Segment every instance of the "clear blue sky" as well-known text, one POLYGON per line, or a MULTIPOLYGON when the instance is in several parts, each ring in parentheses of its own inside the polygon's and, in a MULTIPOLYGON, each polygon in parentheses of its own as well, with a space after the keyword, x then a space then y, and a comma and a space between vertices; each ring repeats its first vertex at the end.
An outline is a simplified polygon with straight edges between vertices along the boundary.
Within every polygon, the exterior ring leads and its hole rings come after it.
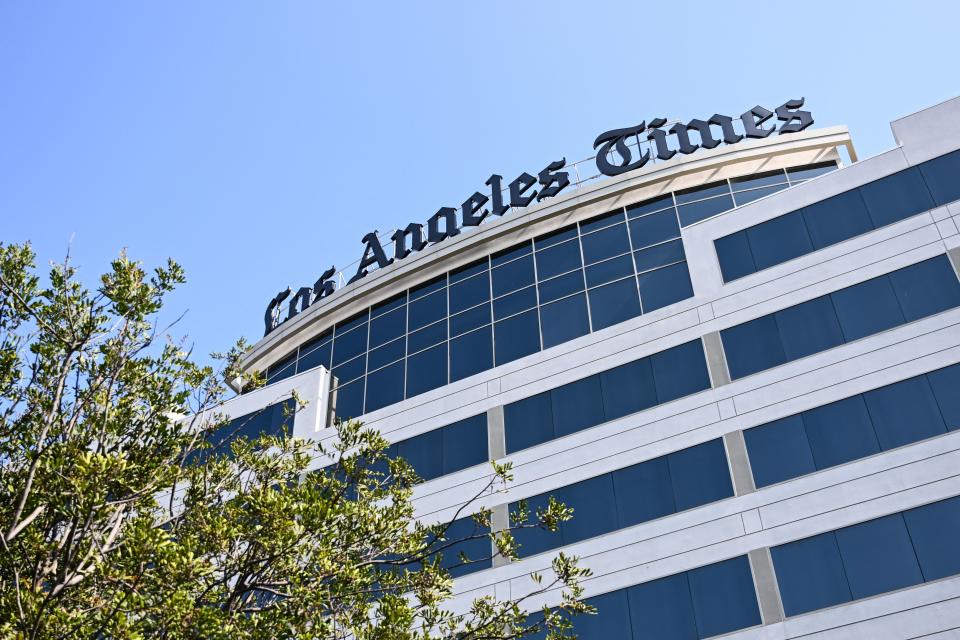
POLYGON ((260 338, 265 301, 286 285, 308 285, 332 262, 342 267, 360 256, 362 234, 423 220, 441 206, 457 206, 495 171, 509 178, 524 170, 535 172, 556 158, 585 158, 597 133, 657 116, 687 118, 740 112, 758 103, 771 107, 804 95, 818 125, 848 124, 862 158, 892 147, 888 121, 960 93, 956 36, 960 7, 956 2, 598 2, 239 2, 43 2, 7 0, 0 5, 0 241, 32 241, 41 263, 62 257, 71 239, 75 261, 92 280, 122 248, 152 266, 172 255, 187 268, 189 282, 171 302, 169 317, 190 310, 180 326, 202 354, 229 346, 239 335, 260 338))

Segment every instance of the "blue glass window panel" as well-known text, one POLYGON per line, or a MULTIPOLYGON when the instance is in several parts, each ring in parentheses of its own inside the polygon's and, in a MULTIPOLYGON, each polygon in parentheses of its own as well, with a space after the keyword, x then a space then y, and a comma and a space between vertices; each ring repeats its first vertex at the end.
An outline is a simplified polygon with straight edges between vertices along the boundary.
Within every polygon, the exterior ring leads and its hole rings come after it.
POLYGON ((710 637, 761 624, 761 619, 749 563, 745 555, 732 559, 688 571, 688 577, 698 631, 701 637, 710 637))
POLYGON ((849 398, 807 411, 801 414, 811 452, 818 469, 823 469, 868 456, 881 451, 865 404, 861 395, 849 398))
POLYGON ((823 296, 774 313, 780 333, 785 355, 788 361, 797 359, 835 347, 844 343, 844 336, 839 324, 830 296, 823 296))
POLYGON ((844 565, 853 599, 859 599, 917 584, 924 581, 902 514, 897 513, 841 529, 836 531, 837 542, 844 565))
POLYGON ((449 284, 450 313, 453 314, 475 306, 490 299, 490 283, 486 272, 478 276, 474 276, 466 280, 449 284))
POLYGON ((523 313, 495 323, 494 330, 495 364, 500 365, 539 351, 540 347, 539 321, 537 311, 533 309, 523 313))
POLYGON ((624 528, 671 514, 676 511, 669 466, 666 455, 616 471, 612 475, 617 506, 617 516, 620 528, 624 528))
POLYGON ((588 292, 593 330, 596 331, 624 321, 641 314, 641 308, 635 279, 631 277, 613 283, 594 288, 588 292))
POLYGON ((506 448, 508 454, 554 439, 553 414, 551 396, 549 391, 505 405, 504 413, 506 448))
POLYGON ((335 338, 346 334, 352 330, 358 328, 367 322, 369 315, 369 311, 365 311, 345 320, 335 324, 335 338))
POLYGON ((672 239, 680 237, 680 231, 676 215, 672 208, 661 212, 634 219, 629 222, 630 235, 634 249, 639 249, 672 239))
POLYGON ((886 276, 881 276, 835 292, 831 294, 840 324, 846 340, 851 341, 903 324, 904 317, 889 280, 886 276))
POLYGON ((960 161, 960 151, 955 151, 920 164, 919 168, 930 191, 937 205, 944 205, 960 198, 960 161))
POLYGON ((351 418, 359 417, 363 412, 364 388, 364 378, 340 387, 333 392, 334 398, 334 412, 336 420, 347 420, 351 418))
POLYGON ((342 334, 335 335, 333 350, 333 366, 345 362, 365 352, 367 348, 367 327, 365 323, 359 327, 342 334))
POLYGON ((367 378, 366 412, 370 412, 400 401, 404 399, 404 390, 405 370, 403 360, 369 374, 367 378))
POLYGON ((634 271, 634 267, 633 258, 628 254, 589 266, 585 268, 587 286, 591 287, 613 281, 624 277, 633 275, 634 271))
POLYGON ((447 313, 447 293, 445 287, 444 289, 419 299, 411 301, 408 305, 409 313, 409 330, 412 331, 422 327, 446 317, 447 313))
POLYGON ((604 422, 603 400, 599 376, 595 375, 556 388, 551 391, 552 409, 556 437, 561 437, 604 422))
POLYGON ((653 371, 648 357, 599 373, 603 395, 604 411, 607 420, 611 420, 657 405, 656 389, 653 377, 653 371))
POLYGON ((293 352, 268 368, 267 375, 267 383, 270 384, 289 377, 296 373, 297 364, 296 360, 297 356, 297 352, 293 352))
POLYGON ((482 258, 470 264, 458 268, 450 272, 449 277, 449 285, 456 283, 478 275, 486 271, 489 266, 487 258, 482 258))
POLYGON ((406 394, 409 398, 447 384, 447 346, 445 343, 407 357, 407 373, 406 394))
POLYGON ((380 347, 371 350, 368 354, 368 369, 372 371, 397 360, 403 357, 405 353, 405 340, 401 338, 380 347))
POLYGON ((870 216, 877 228, 934 208, 934 204, 917 167, 912 167, 859 187, 860 191, 869 211, 870 216))
POLYGON ((596 615, 584 614, 573 616, 573 628, 578 640, 631 640, 631 624, 628 600, 626 590, 622 589, 587 599, 587 603, 596 608, 596 615))
POLYGON ((631 617, 636 620, 634 639, 639 640, 698 640, 699 636, 697 630, 687 573, 681 573, 628 588, 631 617))
POLYGON ((577 225, 575 224, 569 226, 535 238, 535 249, 538 250, 559 244, 565 241, 573 239, 577 237, 578 233, 577 225))
POLYGON ((496 267, 525 255, 532 253, 532 244, 529 240, 519 245, 505 249, 491 255, 491 267, 496 267))
POLYGON ((443 436, 442 429, 436 429, 397 443, 398 455, 411 465, 416 473, 422 480, 427 481, 443 475, 443 436))
POLYGON ((343 364, 337 365, 332 368, 332 374, 338 379, 336 384, 342 384, 351 381, 364 374, 365 370, 365 357, 361 355, 343 364))
POLYGON ((955 497, 906 511, 903 514, 925 581, 931 581, 960 573, 960 555, 957 551, 957 543, 960 538, 960 498, 955 497))
POLYGON ((450 378, 451 382, 462 379, 493 367, 492 331, 489 325, 478 330, 450 339, 450 378))
POLYGON ((491 321, 491 309, 489 304, 481 304, 481 305, 455 315, 451 315, 449 321, 451 337, 457 336, 482 326, 489 324, 491 321))
POLYGON ((429 294, 445 288, 447 281, 447 277, 445 274, 436 278, 415 286, 410 289, 409 294, 409 299, 412 300, 427 296, 429 294))
POLYGON ((938 405, 926 377, 919 376, 868 392, 863 395, 882 449, 887 450, 941 434, 945 433, 946 429, 938 405))
POLYGON ((814 248, 818 249, 829 246, 872 230, 874 226, 858 190, 854 189, 829 198, 804 208, 802 214, 814 248))
POLYGON ((630 245, 625 224, 613 226, 581 236, 584 263, 589 264, 630 252, 630 245))
POLYGON ((929 373, 927 376, 939 405, 942 415, 949 430, 955 430, 960 429, 960 363, 929 373))
MULTIPOLYGON (((553 549, 562 545, 562 536, 559 528, 555 531, 550 531, 537 527, 529 527, 513 529, 512 534, 519 547, 518 554, 522 557, 529 557, 553 549)), ((526 524, 531 525, 537 522, 536 515, 538 511, 546 510, 549 502, 549 493, 539 495, 525 499, 530 516, 526 524)), ((517 511, 518 503, 512 503, 509 512, 513 513, 517 511)))
POLYGON ((721 181, 677 191, 674 195, 678 205, 711 197, 727 194, 730 192, 730 188, 726 181, 721 181))
POLYGON ((960 283, 946 255, 941 255, 893 272, 889 276, 904 315, 909 322, 920 319, 960 305, 960 283))
POLYGON ((683 262, 644 273, 638 276, 638 281, 644 314, 694 296, 686 262, 683 262))
POLYGON ((767 315, 721 331, 721 336, 727 358, 731 378, 736 379, 783 364, 786 360, 774 315, 767 315))
POLYGON ((748 203, 780 191, 788 187, 787 183, 776 185, 753 189, 734 193, 734 198, 737 206, 742 206, 748 203))
POLYGON ((534 262, 532 256, 526 256, 492 269, 492 290, 495 297, 534 284, 534 262))
POLYGON ((816 468, 801 416, 795 415, 743 431, 756 488, 760 488, 814 472, 816 468))
POLYGON ((628 206, 626 211, 628 218, 632 218, 645 215, 668 208, 672 209, 674 205, 673 197, 670 193, 660 197, 638 203, 628 206))
POLYGON ((581 234, 585 234, 597 230, 611 226, 615 224, 625 222, 625 217, 622 208, 584 221, 579 222, 581 234))
POLYGON ((498 320, 515 314, 528 309, 532 309, 537 303, 537 294, 535 286, 531 286, 506 295, 500 298, 493 299, 493 307, 494 319, 498 320))
POLYGON ((762 270, 811 252, 813 247, 800 212, 795 211, 754 226, 746 230, 751 250, 757 270, 762 270))
POLYGON ((485 527, 481 527, 470 516, 453 521, 444 536, 448 540, 461 540, 444 551, 440 565, 449 571, 451 576, 455 578, 488 568, 492 566, 491 555, 491 544, 486 534, 490 531, 485 527), (460 556, 461 552, 468 558, 471 564, 463 564, 460 556))
POLYGON ((447 336, 447 320, 442 320, 417 331, 410 333, 407 340, 407 353, 413 353, 417 352, 446 340, 447 336))
POLYGON ((836 169, 836 163, 832 161, 805 166, 786 169, 791 182, 797 182, 813 178, 830 172, 836 169))
POLYGON ((589 321, 587 313, 587 306, 585 294, 582 293, 539 307, 543 345, 545 349, 589 333, 589 321))
POLYGON ((566 274, 552 278, 546 281, 541 281, 538 285, 540 303, 543 304, 566 296, 584 289, 584 279, 582 270, 577 270, 566 274))
POLYGON ((728 282, 753 273, 757 271, 747 237, 745 230, 715 240, 715 247, 724 281, 728 282))
POLYGON ((667 456, 674 492, 674 497, 677 511, 681 511, 733 496, 733 490, 724 447, 721 439, 716 439, 711 441, 672 453, 667 456))
POLYGON ((711 387, 701 340, 697 339, 649 356, 655 381, 658 403, 664 403, 711 387))
POLYGON ((695 223, 728 210, 734 207, 734 203, 731 195, 724 195, 718 197, 682 205, 678 205, 678 213, 681 226, 688 226, 695 223))
POLYGON ((376 318, 402 306, 405 305, 407 298, 406 292, 404 292, 377 304, 373 305, 371 309, 371 318, 376 318))
POLYGON ((638 273, 646 271, 685 260, 685 255, 683 245, 681 240, 676 240, 657 245, 635 252, 634 256, 636 263, 636 269, 638 273))
POLYGON ((488 461, 488 447, 486 414, 479 414, 452 424, 443 428, 443 473, 448 474, 488 461))
POLYGON ((771 548, 771 554, 785 614, 792 616, 850 601, 852 598, 834 532, 829 532, 771 548))
POLYGON ((536 266, 538 280, 543 280, 578 268, 582 266, 579 242, 574 240, 536 252, 536 266))
POLYGON ((309 350, 301 349, 301 354, 297 363, 297 372, 302 372, 318 366, 330 367, 330 361, 332 349, 332 341, 328 340, 309 350))
POLYGON ((561 524, 563 544, 571 544, 613 531, 618 528, 616 503, 614 498, 612 474, 604 474, 564 487, 560 492, 554 492, 558 499, 573 510, 573 517, 561 524))
POLYGON ((733 178, 730 181, 734 192, 773 185, 786 185, 787 181, 785 170, 779 169, 771 171, 733 178))

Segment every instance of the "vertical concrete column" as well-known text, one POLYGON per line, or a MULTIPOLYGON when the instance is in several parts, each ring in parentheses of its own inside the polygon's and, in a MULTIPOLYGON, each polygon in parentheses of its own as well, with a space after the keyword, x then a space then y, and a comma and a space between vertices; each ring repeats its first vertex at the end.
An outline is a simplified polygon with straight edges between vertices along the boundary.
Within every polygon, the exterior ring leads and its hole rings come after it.
POLYGON ((735 492, 737 496, 753 492, 756 490, 752 475, 747 451, 742 431, 729 432, 723 436, 735 492))
POLYGON ((780 597, 769 548, 757 549, 749 552, 748 557, 752 572, 760 610, 762 622, 765 625, 781 622, 785 617, 780 597))
POLYGON ((702 341, 706 356, 707 364, 712 386, 714 388, 730 383, 731 380, 719 332, 715 331, 702 336, 702 341))
POLYGON ((958 278, 960 278, 960 247, 955 247, 948 250, 947 253, 949 259, 958 278))
MULTIPOLYGON (((497 532, 509 529, 509 506, 506 504, 500 504, 491 508, 491 531, 497 532)), ((493 554, 492 563, 493 567, 503 566, 510 563, 510 559, 497 553, 496 545, 491 540, 491 553, 493 554)))
MULTIPOLYGON (((504 457, 506 453, 504 418, 503 405, 498 405, 487 410, 488 456, 490 460, 496 460, 504 457)), ((491 531, 503 531, 509 529, 509 510, 507 504, 500 504, 491 508, 491 531)), ((491 541, 491 552, 493 556, 493 566, 498 567, 509 563, 510 559, 497 554, 495 546, 491 541)))

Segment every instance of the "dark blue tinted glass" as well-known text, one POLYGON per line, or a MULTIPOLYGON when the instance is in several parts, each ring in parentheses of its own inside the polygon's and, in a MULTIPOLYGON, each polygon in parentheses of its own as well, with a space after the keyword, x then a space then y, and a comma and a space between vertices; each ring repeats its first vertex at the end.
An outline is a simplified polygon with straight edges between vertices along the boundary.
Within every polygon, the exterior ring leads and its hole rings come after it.
POLYGON ((672 194, 667 195, 638 203, 627 207, 627 217, 631 218, 644 215, 667 208, 672 208, 674 203, 672 194))
POLYGON ((596 331, 642 314, 635 279, 631 277, 594 288, 588 292, 593 330, 596 331))
POLYGON ((540 350, 539 321, 537 311, 532 309, 526 312, 495 323, 494 328, 495 363, 500 365, 536 352, 540 350))
POLYGON ((540 282, 538 285, 540 303, 543 304, 553 301, 584 289, 584 278, 582 270, 578 270, 540 282))
POLYGON ((960 173, 960 151, 955 151, 923 163, 919 167, 925 181, 930 190, 937 205, 944 205, 960 198, 960 181, 958 177, 960 173))
POLYGON ((446 317, 447 313, 447 293, 445 288, 442 290, 414 301, 412 301, 408 304, 409 314, 409 330, 412 331, 419 328, 446 317))
POLYGON ((420 478, 426 481, 439 477, 443 474, 442 456, 443 440, 442 429, 437 429, 397 443, 398 455, 409 463, 420 478))
POLYGON ((380 347, 371 350, 368 354, 368 369, 372 371, 397 360, 403 357, 405 352, 405 340, 401 338, 380 347))
POLYGON ((734 196, 737 206, 742 206, 748 203, 766 196, 781 191, 789 186, 785 183, 783 184, 753 189, 752 190, 736 192, 734 196))
POLYGON ((728 282, 753 273, 757 271, 750 249, 746 231, 738 232, 715 240, 715 246, 724 281, 728 282))
POLYGON ((620 590, 587 599, 587 603, 596 608, 596 615, 585 614, 575 616, 573 620, 573 628, 578 640, 631 640, 631 623, 626 590, 620 590))
POLYGON ((403 335, 406 331, 406 305, 384 314, 371 320, 370 325, 370 349, 395 339, 403 335))
POLYGON ((634 249, 639 249, 679 237, 680 233, 676 215, 672 208, 661 212, 634 219, 629 222, 631 240, 634 249))
POLYGON ((411 288, 409 292, 409 300, 420 298, 437 291, 445 287, 447 282, 447 278, 445 274, 434 279, 411 288))
POLYGON ((565 241, 573 239, 577 237, 578 233, 577 225, 576 224, 554 231, 544 235, 535 238, 535 248, 538 250, 559 244, 565 241))
POLYGON ((672 453, 667 456, 673 485, 676 508, 680 511, 732 496, 733 491, 723 443, 719 438, 702 444, 672 453))
POLYGON ((449 323, 451 337, 465 333, 481 326, 491 323, 491 309, 489 304, 481 304, 481 305, 455 315, 450 316, 449 323))
POLYGON ((871 455, 880 451, 868 412, 861 396, 855 396, 801 413, 810 448, 818 469, 823 469, 871 455))
POLYGON ((761 624, 761 619, 749 563, 745 555, 689 571, 688 576, 697 626, 701 638, 722 634, 761 624))
POLYGON ((919 376, 863 394, 878 438, 882 449, 886 450, 944 433, 946 429, 936 400, 925 376, 919 376))
POLYGON ((295 374, 297 365, 296 361, 297 357, 297 351, 289 354, 279 361, 269 367, 267 373, 267 378, 268 384, 287 378, 295 374))
POLYGON ((297 371, 302 372, 321 365, 329 368, 332 348, 332 341, 328 340, 316 346, 309 349, 301 348, 300 356, 297 365, 297 371))
POLYGON ((537 277, 541 280, 575 269, 581 266, 580 244, 574 240, 536 252, 536 260, 537 277))
POLYGON ((800 212, 792 212, 757 225, 746 230, 753 257, 758 270, 762 270, 775 265, 808 253, 814 250, 800 212))
POLYGON ((532 251, 532 244, 529 240, 519 245, 491 254, 491 266, 495 267, 515 259, 521 256, 530 254, 532 251))
POLYGON ((820 163, 806 166, 786 169, 791 182, 803 181, 832 171, 836 169, 836 163, 831 161, 830 162, 820 163))
POLYGON ((442 320, 433 324, 409 334, 407 341, 407 353, 414 353, 443 341, 447 339, 447 320, 442 320))
POLYGON ((493 301, 493 311, 495 319, 500 319, 536 306, 537 300, 537 293, 534 285, 506 295, 493 301))
POLYGON ((581 293, 540 307, 541 329, 544 349, 553 346, 585 334, 589 332, 589 323, 587 313, 587 305, 585 295, 581 293))
POLYGON ((650 270, 684 260, 685 256, 682 241, 678 239, 676 240, 657 245, 635 252, 634 256, 636 263, 636 269, 638 273, 650 270))
POLYGON ((935 580, 960 573, 960 553, 956 550, 960 538, 960 499, 956 497, 906 511, 903 514, 914 547, 917 554, 924 579, 928 581, 935 580))
POLYGON ((735 192, 758 187, 783 184, 787 182, 785 171, 781 169, 760 173, 730 179, 732 187, 735 192))
POLYGON ((606 419, 611 420, 654 406, 657 402, 653 373, 649 358, 645 358, 602 372, 600 376, 603 395, 604 410, 606 419))
POLYGON ((949 430, 955 430, 960 429, 960 364, 931 372, 927 376, 939 405, 943 417, 949 430))
POLYGON ((400 401, 404 399, 404 381, 405 377, 404 362, 400 361, 369 374, 367 380, 366 412, 370 412, 400 401))
POLYGON ((893 272, 888 275, 907 321, 913 321, 960 305, 960 283, 946 255, 941 255, 893 272))
POLYGON ((634 625, 634 639, 639 640, 696 640, 703 636, 698 635, 689 586, 687 573, 682 573, 631 587, 628 591, 631 615, 636 621, 634 625))
POLYGON ((780 311, 774 314, 779 329, 784 350, 787 360, 793 360, 837 346, 845 342, 830 296, 823 296, 780 311))
MULTIPOLYGON (((514 529, 513 536, 519 547, 519 555, 524 558, 541 553, 563 545, 561 533, 559 528, 555 531, 550 531, 537 527, 514 529)), ((526 524, 534 524, 538 521, 536 515, 538 511, 547 510, 550 494, 542 494, 525 499, 530 516, 526 524)), ((518 508, 518 503, 511 503, 510 508, 511 513, 515 513, 518 508)), ((557 492, 551 492, 554 496, 557 492)))
POLYGON ((750 465, 756 486, 759 488, 814 472, 816 468, 804 428, 803 421, 798 414, 743 431, 750 460, 750 465))
POLYGON ((488 461, 488 447, 486 414, 481 414, 454 423, 443 428, 443 473, 448 474, 488 461))
POLYGON ((734 203, 731 195, 722 196, 688 204, 678 205, 678 214, 682 226, 688 226, 702 220, 730 209, 734 207, 734 203))
POLYGON ((332 373, 337 379, 336 384, 342 384, 351 381, 364 374, 365 370, 365 357, 362 355, 340 365, 335 365, 332 369, 332 373))
POLYGON ((337 333, 334 340, 333 353, 333 365, 335 366, 361 354, 367 349, 367 327, 365 323, 357 328, 342 334, 337 333))
POLYGON ((561 437, 598 424, 604 421, 603 401, 599 376, 595 375, 559 387, 551 391, 554 424, 556 437, 561 437))
POLYGON ((407 377, 406 394, 408 398, 447 384, 447 347, 445 343, 407 357, 407 377))
POLYGON ((921 583, 923 579, 902 515, 898 513, 841 529, 836 532, 837 542, 844 565, 853 599, 859 599, 921 583))
POLYGON ((587 286, 594 286, 629 276, 633 275, 634 269, 633 258, 629 255, 626 255, 608 260, 586 267, 586 276, 587 286))
POLYGON ((621 224, 613 226, 581 236, 584 263, 589 264, 629 252, 631 249, 627 234, 626 224, 621 224))
POLYGON ((508 454, 520 450, 545 442, 554 438, 553 418, 551 396, 550 392, 545 392, 504 406, 504 412, 506 447, 508 454))
POLYGON ((831 295, 845 339, 851 341, 900 325, 905 321, 888 276, 881 276, 835 292, 831 295))
POLYGON ((584 221, 579 222, 581 234, 585 234, 597 230, 611 226, 624 221, 625 217, 622 208, 584 221))
POLYGON ((362 415, 363 411, 364 387, 364 380, 361 379, 340 387, 333 392, 333 409, 336 419, 341 420, 345 420, 362 415))
POLYGON ((710 382, 701 340, 697 339, 650 356, 651 365, 655 381, 658 403, 664 403, 709 388, 710 382))
POLYGON ((516 290, 534 283, 534 268, 532 256, 527 256, 493 269, 491 273, 493 296, 499 296, 511 291, 516 290))
POLYGON ((486 534, 490 531, 485 527, 480 527, 472 518, 468 517, 453 521, 444 536, 448 540, 461 540, 443 551, 441 566, 449 571, 452 577, 457 577, 491 567, 491 544, 486 534), (460 556, 461 552, 467 559, 469 563, 464 563, 460 556))
POLYGON ((617 506, 618 521, 621 528, 627 527, 674 513, 676 508, 667 457, 664 456, 615 471, 612 475, 617 506))
POLYGON ((677 191, 674 194, 677 204, 682 204, 711 197, 718 196, 729 193, 730 189, 726 181, 721 181, 677 191))
POLYGON ((912 167, 860 187, 860 191, 869 211, 870 216, 876 227, 881 227, 933 208, 934 204, 917 167, 912 167))
POLYGON ((801 212, 815 249, 820 249, 872 230, 874 226, 858 190, 854 189, 806 207, 801 212))
POLYGON ((639 275, 638 280, 644 313, 647 313, 693 296, 693 291, 689 276, 686 262, 662 268, 639 275))
POLYGON ((851 595, 834 533, 830 532, 771 548, 771 553, 784 610, 788 617, 850 601, 851 595))
POLYGON ((377 304, 373 305, 371 309, 371 318, 374 318, 396 309, 404 305, 407 300, 407 294, 404 292, 377 304))
POLYGON ((450 378, 451 382, 467 377, 493 367, 492 338, 491 326, 487 326, 450 340, 450 378))
POLYGON ((369 315, 369 311, 365 311, 346 320, 336 323, 334 337, 347 334, 350 331, 359 327, 367 322, 369 315))
POLYGON ((559 501, 574 510, 573 518, 561 524, 563 544, 571 544, 618 529, 617 510, 613 492, 613 481, 610 473, 599 476, 570 485, 554 493, 559 501))
POLYGON ((483 258, 475 262, 458 268, 450 272, 448 281, 450 285, 478 275, 486 271, 489 267, 487 258, 483 258))
POLYGON ((721 331, 721 336, 731 377, 735 379, 782 364, 786 359, 774 315, 767 315, 721 331))
POLYGON ((485 271, 483 274, 449 285, 450 313, 453 314, 475 306, 490 299, 490 284, 488 276, 485 271))

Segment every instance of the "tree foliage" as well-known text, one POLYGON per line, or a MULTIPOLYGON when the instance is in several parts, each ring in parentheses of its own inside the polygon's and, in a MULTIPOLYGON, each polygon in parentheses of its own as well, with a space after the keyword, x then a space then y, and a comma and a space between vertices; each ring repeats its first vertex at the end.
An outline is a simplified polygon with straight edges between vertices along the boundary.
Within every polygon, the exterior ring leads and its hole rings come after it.
MULTIPOLYGON (((532 595, 555 589, 563 593, 561 606, 528 617, 524 600, 502 602, 486 596, 453 610, 451 596, 449 523, 423 525, 415 519, 411 498, 416 476, 404 461, 385 459, 386 442, 377 433, 354 422, 337 425, 339 439, 332 445, 288 437, 239 438, 213 449, 210 434, 222 434, 224 421, 215 411, 228 393, 219 382, 225 372, 196 364, 188 350, 155 324, 166 296, 185 280, 182 269, 172 261, 150 273, 122 254, 93 290, 84 287, 69 261, 52 267, 45 282, 36 274, 30 245, 0 245, 0 638, 207 638, 506 639, 544 630, 557 637, 567 633, 569 616, 589 609, 580 602, 579 580, 588 574, 572 558, 558 555, 548 576, 533 576, 532 595), (331 463, 316 471, 317 458, 331 463)), ((481 506, 510 480, 510 467, 494 465, 491 482, 462 513, 475 513, 476 536, 488 538, 501 556, 516 558, 516 545, 510 532, 486 533, 492 513, 481 506)), ((512 513, 512 526, 556 527, 571 511, 553 501, 542 513, 512 513)), ((244 343, 221 356, 226 374, 233 377, 244 343)))

